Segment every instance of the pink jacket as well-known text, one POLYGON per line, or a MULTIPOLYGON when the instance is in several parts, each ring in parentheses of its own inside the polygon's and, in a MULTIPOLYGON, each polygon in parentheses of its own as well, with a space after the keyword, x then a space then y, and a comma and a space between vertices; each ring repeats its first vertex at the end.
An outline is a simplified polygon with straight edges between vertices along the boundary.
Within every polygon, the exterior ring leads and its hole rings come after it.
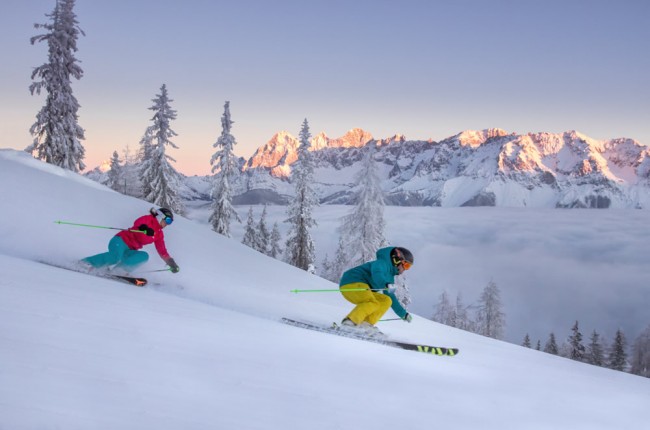
POLYGON ((154 236, 149 236, 144 233, 141 233, 124 230, 117 234, 131 250, 139 250, 145 245, 154 243, 156 249, 161 258, 166 261, 171 258, 166 248, 164 240, 164 234, 159 222, 154 215, 145 215, 135 220, 131 230, 138 230, 140 225, 144 224, 154 230, 154 236))

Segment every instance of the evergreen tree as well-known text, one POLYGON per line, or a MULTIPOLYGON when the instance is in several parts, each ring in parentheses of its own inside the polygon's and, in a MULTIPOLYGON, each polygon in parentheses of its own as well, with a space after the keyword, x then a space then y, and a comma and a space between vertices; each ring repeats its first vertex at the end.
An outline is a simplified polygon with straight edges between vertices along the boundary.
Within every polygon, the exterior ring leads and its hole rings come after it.
POLYGON ((281 235, 279 229, 278 223, 275 222, 272 230, 270 236, 269 246, 269 250, 268 255, 273 258, 278 259, 282 254, 282 250, 280 246, 281 239, 281 235))
POLYGON ((538 351, 541 351, 541 342, 542 341, 538 340, 536 346, 536 348, 534 348, 538 351))
POLYGON ((267 224, 267 207, 265 204, 257 226, 257 250, 262 253, 267 255, 269 254, 270 236, 271 234, 268 229, 267 224))
POLYGON ((605 362, 604 351, 603 346, 600 339, 600 335, 594 330, 590 338, 590 342, 587 349, 587 362, 593 365, 599 366, 603 366, 605 362))
POLYGON ((300 134, 300 145, 298 149, 298 158, 292 167, 291 179, 295 186, 295 198, 288 208, 288 218, 285 222, 290 224, 286 246, 286 260, 289 264, 307 271, 314 261, 315 247, 309 229, 317 224, 312 215, 312 208, 319 204, 315 193, 311 186, 313 182, 313 163, 310 151, 310 133, 307 119, 305 119, 300 134))
POLYGON ((122 169, 117 151, 114 151, 110 162, 110 169, 107 174, 108 176, 108 186, 112 189, 119 192, 123 192, 124 188, 122 182, 122 169))
POLYGON ((548 340, 546 343, 543 351, 550 354, 557 355, 559 354, 559 349, 556 340, 556 338, 553 332, 551 332, 548 340))
POLYGON ((404 275, 400 275, 395 277, 395 281, 394 285, 395 289, 395 295, 401 305, 406 309, 412 301, 411 297, 410 290, 406 282, 406 279, 404 275))
POLYGON ((184 206, 178 194, 180 183, 179 175, 171 166, 170 161, 176 161, 166 153, 166 146, 168 145, 175 149, 179 149, 170 139, 178 134, 170 128, 170 121, 176 119, 176 111, 171 108, 170 104, 173 100, 168 97, 167 86, 163 84, 158 95, 152 100, 154 104, 149 109, 155 112, 152 120, 153 124, 147 130, 144 138, 151 146, 149 158, 142 161, 140 179, 145 188, 143 192, 149 192, 143 196, 148 201, 162 207, 166 207, 177 213, 184 214, 184 206))
POLYGON ((138 175, 138 183, 142 186, 137 196, 144 198, 153 193, 153 186, 151 182, 143 176, 143 167, 144 165, 152 162, 153 156, 153 149, 154 147, 152 142, 153 138, 152 134, 152 127, 146 127, 144 134, 139 143, 140 147, 138 155, 139 160, 138 175))
POLYGON ((472 327, 472 322, 471 322, 467 311, 467 307, 464 305, 463 300, 462 293, 459 292, 456 297, 455 316, 456 323, 455 326, 456 327, 463 330, 471 331, 472 327))
POLYGON ((86 169, 83 160, 86 152, 80 141, 85 139, 83 129, 79 126, 77 112, 80 106, 72 91, 71 78, 80 79, 84 74, 74 54, 77 50, 77 40, 80 34, 85 35, 79 27, 74 10, 75 0, 58 0, 52 14, 45 14, 52 22, 45 24, 36 24, 35 28, 43 28, 46 33, 31 38, 31 44, 38 42, 48 42, 48 62, 35 68, 31 76, 31 80, 38 79, 29 86, 31 94, 39 94, 43 88, 47 92, 46 103, 36 116, 36 122, 30 127, 30 132, 34 138, 33 143, 25 149, 46 162, 76 172, 86 169))
POLYGON ((627 366, 626 339, 622 331, 618 329, 615 336, 613 344, 611 346, 608 359, 608 367, 615 370, 624 371, 627 366))
POLYGON ((529 348, 531 348, 531 342, 529 334, 527 333, 524 338, 522 345, 523 346, 529 348))
POLYGON ((231 119, 229 107, 229 101, 226 101, 224 107, 224 113, 221 119, 222 127, 222 132, 216 143, 212 146, 218 149, 212 157, 210 162, 212 166, 212 173, 216 173, 214 179, 214 185, 212 191, 212 213, 209 220, 214 231, 227 237, 230 237, 230 224, 233 217, 237 222, 241 222, 232 204, 232 191, 231 182, 235 175, 237 167, 236 158, 233 151, 236 141, 231 132, 233 122, 231 119))
POLYGON ((439 323, 451 326, 454 326, 453 323, 455 319, 455 307, 451 305, 448 295, 447 291, 443 291, 439 296, 439 300, 435 307, 435 311, 432 320, 439 323))
POLYGON ((328 270, 324 274, 324 278, 336 283, 338 283, 344 271, 350 267, 346 249, 345 248, 345 242, 342 236, 339 236, 338 247, 333 261, 329 262, 329 266, 328 270))
POLYGON ((585 347, 582 342, 583 336, 579 329, 579 324, 577 320, 571 330, 572 333, 568 340, 569 344, 569 358, 573 360, 580 361, 584 361, 586 353, 585 347))
POLYGON ((349 215, 343 217, 340 229, 342 237, 347 241, 346 247, 350 263, 353 266, 374 260, 376 256, 376 251, 387 244, 384 234, 385 223, 384 216, 384 199, 374 159, 375 149, 375 144, 371 143, 366 146, 366 154, 361 168, 356 177, 358 192, 354 200, 356 204, 349 215))
POLYGON ((483 291, 479 300, 479 305, 477 315, 477 332, 482 335, 500 340, 503 337, 505 325, 505 315, 502 311, 502 306, 500 296, 500 291, 496 283, 490 281, 483 291))
POLYGON ((123 193, 130 196, 141 198, 142 185, 139 180, 139 166, 137 157, 133 155, 128 145, 127 145, 123 152, 122 179, 122 184, 124 185, 124 189, 123 193))
POLYGON ((634 374, 646 377, 650 377, 650 326, 648 326, 636 339, 633 346, 633 354, 631 360, 631 367, 630 372, 634 374))
POLYGON ((253 210, 250 206, 248 214, 247 223, 242 241, 243 244, 247 246, 257 250, 258 240, 257 233, 255 227, 255 223, 253 217, 253 210))

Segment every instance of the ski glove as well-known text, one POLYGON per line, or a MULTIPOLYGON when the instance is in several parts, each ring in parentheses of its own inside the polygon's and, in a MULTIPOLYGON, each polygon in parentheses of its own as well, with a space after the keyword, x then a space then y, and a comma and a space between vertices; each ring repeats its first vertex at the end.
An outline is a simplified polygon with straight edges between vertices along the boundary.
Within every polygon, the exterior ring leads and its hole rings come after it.
POLYGON ((404 322, 405 321, 409 323, 411 323, 412 319, 412 318, 411 314, 407 313, 406 314, 404 318, 404 322))
POLYGON ((172 273, 178 273, 180 269, 178 265, 176 263, 173 258, 168 258, 170 259, 166 260, 167 265, 169 266, 172 273))
POLYGON ((143 232, 144 233, 148 236, 154 236, 154 230, 145 224, 141 224, 138 228, 138 230, 143 232))

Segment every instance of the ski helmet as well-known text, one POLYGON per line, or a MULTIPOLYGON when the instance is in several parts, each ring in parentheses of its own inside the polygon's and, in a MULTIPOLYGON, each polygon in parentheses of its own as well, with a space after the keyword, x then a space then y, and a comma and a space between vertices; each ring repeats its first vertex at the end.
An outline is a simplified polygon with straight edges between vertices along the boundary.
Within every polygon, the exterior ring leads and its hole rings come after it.
POLYGON ((392 249, 390 254, 393 265, 397 266, 403 263, 404 269, 408 269, 414 262, 414 258, 412 253, 408 249, 401 247, 396 247, 392 249))
POLYGON ((165 220, 166 224, 168 225, 172 223, 174 218, 172 211, 170 209, 160 207, 162 208, 157 209, 153 208, 150 209, 151 214, 155 216, 165 220))

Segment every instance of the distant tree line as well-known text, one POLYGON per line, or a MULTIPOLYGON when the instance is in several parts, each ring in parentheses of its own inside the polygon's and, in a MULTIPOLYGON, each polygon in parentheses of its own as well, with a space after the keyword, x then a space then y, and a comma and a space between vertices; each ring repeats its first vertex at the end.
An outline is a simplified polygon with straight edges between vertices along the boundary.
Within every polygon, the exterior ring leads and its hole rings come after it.
MULTIPOLYGON (((537 349, 552 354, 593 365, 631 373, 639 376, 650 377, 650 325, 636 338, 630 349, 626 336, 620 328, 616 332, 613 340, 610 345, 599 332, 594 329, 586 341, 579 327, 579 322, 575 321, 571 329, 571 333, 565 342, 559 346, 554 332, 550 334, 542 350, 541 341, 537 342, 537 349)), ((530 337, 526 333, 522 345, 530 348, 530 337)))
POLYGON ((490 281, 483 290, 476 305, 468 306, 463 302, 463 298, 461 292, 457 296, 453 304, 446 290, 442 292, 437 303, 434 307, 434 312, 431 318, 434 321, 453 327, 468 331, 496 339, 503 339, 506 323, 506 316, 503 309, 500 290, 494 281, 490 281))

